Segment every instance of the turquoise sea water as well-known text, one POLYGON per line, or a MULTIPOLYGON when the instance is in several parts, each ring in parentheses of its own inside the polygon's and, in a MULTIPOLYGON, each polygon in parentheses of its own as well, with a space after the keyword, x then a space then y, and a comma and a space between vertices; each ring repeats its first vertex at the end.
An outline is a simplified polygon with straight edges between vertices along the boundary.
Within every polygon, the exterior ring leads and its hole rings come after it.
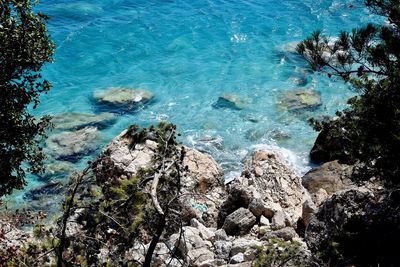
MULTIPOLYGON (((309 116, 331 115, 345 106, 345 100, 354 93, 344 84, 329 79, 320 74, 308 72, 306 63, 296 56, 283 51, 286 44, 306 38, 313 30, 322 29, 324 33, 335 35, 342 29, 348 30, 372 20, 359 1, 329 0, 207 0, 104 0, 98 1, 42 0, 38 8, 50 17, 48 28, 57 46, 54 63, 45 68, 44 74, 54 85, 51 91, 41 98, 41 104, 35 113, 56 115, 63 112, 76 112, 97 113, 91 97, 95 90, 113 87, 143 88, 155 93, 155 101, 143 109, 130 113, 120 114, 116 123, 102 131, 103 146, 130 124, 149 125, 165 119, 177 125, 183 143, 211 153, 224 169, 227 179, 234 177, 241 168, 243 160, 252 150, 259 148, 271 148, 281 150, 292 165, 299 173, 304 173, 310 166, 308 154, 316 135, 307 122, 309 116), (279 109, 278 104, 281 93, 301 87, 293 83, 292 78, 306 78, 307 82, 302 88, 315 89, 321 94, 322 106, 313 112, 295 114, 279 109), (238 95, 249 103, 244 110, 216 109, 212 106, 221 95, 228 93, 238 95), (282 133, 288 138, 277 140, 276 132, 282 133)), ((42 182, 30 175, 28 188, 39 186, 42 182)), ((78 162, 77 166, 82 167, 93 155, 78 162)), ((14 195, 14 201, 22 200, 23 196, 21 192, 14 195)))

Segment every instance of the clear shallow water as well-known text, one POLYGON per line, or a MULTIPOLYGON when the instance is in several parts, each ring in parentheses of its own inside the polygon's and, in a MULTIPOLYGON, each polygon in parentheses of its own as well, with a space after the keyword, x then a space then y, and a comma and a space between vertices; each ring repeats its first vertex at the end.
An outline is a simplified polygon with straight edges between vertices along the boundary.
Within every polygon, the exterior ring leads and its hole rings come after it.
MULTIPOLYGON (((317 134, 307 124, 307 117, 331 114, 344 107, 345 101, 353 92, 346 86, 315 73, 306 73, 307 83, 304 88, 315 89, 321 94, 322 105, 318 110, 297 115, 280 110, 277 105, 282 92, 300 87, 291 82, 291 77, 302 77, 307 65, 297 57, 281 51, 285 44, 305 38, 315 29, 322 29, 326 33, 335 35, 342 29, 350 29, 372 20, 358 1, 328 0, 249 0, 226 1, 186 0, 167 1, 143 0, 104 0, 100 1, 42 0, 39 9, 51 17, 48 28, 57 46, 54 63, 45 68, 44 75, 54 84, 51 92, 41 98, 41 105, 34 113, 55 115, 64 112, 78 112, 97 113, 91 97, 95 90, 118 86, 147 89, 155 94, 155 102, 143 109, 130 114, 119 115, 117 122, 102 132, 104 146, 130 124, 139 124, 145 126, 165 119, 177 125, 183 143, 210 152, 224 168, 227 178, 231 178, 241 169, 243 160, 250 151, 261 147, 281 150, 300 174, 309 168, 308 153, 317 134), (238 95, 248 102, 247 108, 239 111, 228 109, 216 109, 212 107, 218 97, 226 93, 238 95), (272 134, 279 130, 291 138, 281 141, 274 140, 272 134), (258 138, 249 140, 249 131, 253 131, 258 138)), ((28 189, 42 183, 35 177, 30 176, 28 189)), ((13 201, 21 203, 23 195, 20 191, 12 197, 13 201)), ((76 165, 82 167, 90 157, 86 157, 76 165)))

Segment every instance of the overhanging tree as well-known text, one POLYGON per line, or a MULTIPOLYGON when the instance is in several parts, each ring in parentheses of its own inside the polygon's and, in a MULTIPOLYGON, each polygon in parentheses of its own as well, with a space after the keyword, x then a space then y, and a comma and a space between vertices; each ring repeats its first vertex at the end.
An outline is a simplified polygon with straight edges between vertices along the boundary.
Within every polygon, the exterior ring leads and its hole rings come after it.
POLYGON ((334 39, 323 35, 318 31, 298 45, 298 52, 304 56, 314 70, 323 71, 327 73, 329 77, 338 77, 349 83, 360 93, 348 100, 349 107, 342 111, 337 111, 337 118, 326 121, 311 120, 314 128, 321 131, 316 144, 320 150, 326 150, 324 156, 316 161, 324 161, 337 159, 359 163, 353 176, 357 180, 367 180, 374 176, 380 179, 388 186, 398 186, 400 182, 399 176, 400 164, 400 72, 399 64, 400 50, 400 2, 396 0, 366 0, 365 3, 372 13, 384 17, 387 21, 383 24, 369 24, 364 27, 355 29, 351 32, 341 32, 338 38, 334 39))
POLYGON ((45 134, 45 129, 49 122, 49 117, 46 116, 40 119, 35 119, 29 111, 29 107, 36 108, 39 103, 40 94, 49 91, 51 84, 41 76, 40 72, 44 64, 52 61, 54 45, 50 39, 45 24, 48 18, 40 13, 32 11, 33 1, 29 0, 0 0, 0 197, 11 193, 13 189, 21 189, 25 184, 25 171, 34 172, 42 171, 44 157, 39 144, 40 140, 45 134))

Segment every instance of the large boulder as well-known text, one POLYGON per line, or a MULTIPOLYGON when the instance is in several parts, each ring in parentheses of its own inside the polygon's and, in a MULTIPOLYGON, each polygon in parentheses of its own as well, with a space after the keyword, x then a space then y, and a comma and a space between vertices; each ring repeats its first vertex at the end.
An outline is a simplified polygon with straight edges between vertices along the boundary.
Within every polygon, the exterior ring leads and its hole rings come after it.
POLYGON ((275 231, 267 232, 262 238, 263 240, 267 240, 273 238, 280 238, 286 241, 289 241, 298 238, 298 236, 295 230, 291 227, 286 227, 275 231))
POLYGON ((198 266, 202 264, 202 263, 211 259, 214 259, 215 256, 213 252, 206 248, 200 248, 198 249, 190 250, 187 255, 189 259, 191 266, 198 266))
POLYGON ((219 166, 211 156, 200 152, 194 149, 187 148, 183 162, 186 167, 187 165, 190 172, 190 178, 185 181, 185 187, 195 188, 204 194, 208 189, 221 184, 222 180, 222 172, 219 166))
POLYGON ((249 232, 250 230, 256 222, 256 218, 248 209, 242 208, 240 208, 235 211, 226 217, 226 218, 222 227, 222 229, 224 229, 228 235, 243 235, 249 232))
POLYGON ((265 151, 256 151, 246 164, 242 175, 230 184, 228 196, 222 205, 220 209, 218 222, 220 227, 224 224, 225 218, 240 207, 247 208, 259 219, 261 215, 280 224, 283 219, 283 225, 278 227, 295 226, 302 213, 302 204, 307 198, 305 191, 301 184, 299 176, 285 164, 284 160, 277 152, 265 151))
POLYGON ((97 103, 106 107, 110 107, 112 112, 116 107, 117 111, 119 110, 130 110, 138 108, 151 101, 154 97, 153 93, 143 89, 119 88, 112 87, 104 90, 95 91, 93 96, 97 103))
POLYGON ((336 126, 335 121, 333 121, 329 125, 325 126, 323 130, 319 133, 310 152, 310 157, 311 161, 317 164, 330 161, 339 160, 341 163, 354 164, 355 160, 351 156, 349 152, 349 146, 351 145, 351 141, 344 136, 343 129, 341 129, 341 126, 336 126))
MULTIPOLYGON (((193 212, 187 212, 189 217, 195 215, 200 221, 208 226, 215 225, 218 212, 218 208, 223 199, 225 192, 223 182, 223 173, 221 169, 212 157, 196 150, 186 147, 183 161, 188 169, 187 175, 182 177, 182 194, 184 199, 182 202, 193 212)), ((94 172, 98 180, 106 181, 110 179, 117 179, 123 176, 129 177, 137 174, 140 169, 144 169, 152 166, 152 160, 157 147, 157 143, 151 140, 145 140, 145 142, 136 144, 134 148, 129 148, 130 141, 125 136, 126 130, 119 134, 104 150, 100 157, 96 161, 94 165, 94 172), (103 166, 111 166, 112 170, 104 172, 103 166)), ((191 218, 184 218, 189 222, 191 218)))
POLYGON ((215 238, 215 232, 206 227, 196 219, 194 218, 193 218, 190 223, 191 226, 196 228, 199 232, 200 237, 204 240, 213 241, 215 238))
POLYGON ((314 110, 322 105, 320 94, 315 91, 307 89, 298 89, 292 90, 286 92, 282 94, 280 98, 279 105, 283 110, 287 110, 291 112, 299 112, 307 110, 314 110))
POLYGON ((89 154, 97 149, 100 139, 100 133, 96 127, 86 127, 76 131, 67 131, 63 132, 50 136, 46 141, 46 150, 47 154, 58 160, 65 160, 75 162, 81 158, 81 157, 89 154))
POLYGON ((354 187, 353 183, 350 181, 349 177, 352 172, 353 166, 344 164, 341 164, 337 161, 331 161, 324 164, 311 170, 304 175, 302 179, 302 183, 305 188, 310 192, 313 197, 315 203, 319 205, 322 199, 316 199, 316 195, 321 193, 319 192, 323 190, 327 193, 326 197, 330 196, 336 192, 354 187))
POLYGON ((175 234, 171 235, 169 239, 169 243, 179 251, 182 255, 186 255, 189 251, 196 249, 207 247, 207 242, 201 238, 199 230, 197 228, 189 226, 186 226, 182 228, 182 235, 180 234, 175 234))
POLYGON ((379 192, 374 192, 368 189, 362 188, 357 188, 338 192, 322 204, 317 212, 312 216, 306 231, 305 238, 308 245, 312 252, 323 256, 323 259, 334 266, 347 266, 351 265, 358 266, 395 266, 399 262, 398 245, 400 238, 400 214, 398 211, 400 207, 400 194, 397 190, 391 193, 379 192))

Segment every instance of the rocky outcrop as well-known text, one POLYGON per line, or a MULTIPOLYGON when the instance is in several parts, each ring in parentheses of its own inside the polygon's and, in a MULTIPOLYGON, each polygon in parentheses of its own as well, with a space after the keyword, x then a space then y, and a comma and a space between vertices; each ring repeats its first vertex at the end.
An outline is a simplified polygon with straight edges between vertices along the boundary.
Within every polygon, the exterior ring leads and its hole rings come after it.
POLYGON ((274 229, 278 229, 287 226, 295 226, 302 213, 302 207, 303 203, 307 197, 303 188, 300 182, 300 177, 287 167, 280 156, 276 152, 257 151, 247 163, 242 175, 230 184, 228 197, 220 208, 219 219, 219 225, 222 226, 229 215, 240 208, 248 208, 258 220, 262 215, 270 221, 274 229))
POLYGON ((98 104, 103 106, 108 107, 113 111, 112 108, 116 108, 126 110, 130 110, 135 109, 153 100, 154 96, 151 92, 142 89, 120 88, 109 88, 105 90, 96 91, 93 96, 95 100, 96 100, 98 104))
POLYGON ((398 212, 400 195, 397 191, 388 194, 384 192, 374 192, 365 188, 357 188, 339 192, 335 194, 323 203, 316 214, 312 216, 306 231, 305 238, 308 245, 314 253, 318 253, 323 256, 325 261, 328 261, 335 266, 353 265, 358 266, 370 266, 374 265, 391 266, 399 260, 397 250, 397 245, 400 239, 400 213, 398 212))
MULTIPOLYGON (((216 225, 216 219, 218 212, 218 207, 222 201, 225 192, 223 184, 223 172, 212 157, 191 148, 185 148, 185 155, 183 161, 184 165, 188 167, 188 174, 182 178, 182 194, 185 200, 181 202, 186 203, 188 210, 186 213, 190 217, 193 213, 202 222, 209 226, 216 225)), ((157 144, 153 141, 147 140, 143 143, 136 144, 133 149, 129 149, 129 140, 124 137, 126 130, 117 137, 106 147, 94 166, 94 171, 98 180, 106 180, 126 176, 128 177, 136 175, 140 169, 150 167, 152 163, 152 159, 156 150, 157 144), (113 177, 102 169, 102 165, 111 165, 113 166, 113 174, 118 177, 113 177)), ((188 221, 192 218, 184 218, 188 221)))
POLYGON ((211 188, 222 185, 223 179, 223 174, 221 169, 212 157, 206 154, 200 152, 194 149, 186 148, 185 156, 183 162, 185 166, 187 166, 190 172, 190 177, 184 181, 185 186, 192 189, 196 188, 200 192, 205 193, 211 188))
POLYGON ((342 163, 353 164, 354 160, 350 155, 348 151, 348 147, 350 146, 350 140, 346 138, 341 135, 337 134, 337 131, 342 131, 332 122, 330 126, 325 126, 323 130, 319 133, 313 146, 310 152, 310 157, 311 161, 317 164, 330 161, 338 160, 342 163))
MULTIPOLYGON (((169 249, 179 255, 183 255, 182 262, 186 262, 186 266, 252 266, 259 253, 270 253, 271 249, 277 250, 270 259, 278 262, 286 259, 278 255, 285 251, 295 248, 296 252, 292 251, 287 253, 294 253, 289 257, 293 257, 297 263, 301 262, 305 266, 314 266, 310 264, 310 253, 303 242, 297 236, 295 232, 292 228, 287 228, 274 232, 270 232, 270 237, 266 237, 259 239, 255 236, 251 235, 235 236, 227 235, 223 229, 207 228, 199 222, 195 222, 188 226, 183 227, 181 232, 170 236, 166 243, 169 249), (202 233, 205 229, 213 234, 208 238, 202 233), (280 247, 282 244, 286 248, 280 247)), ((166 266, 170 260, 169 256, 165 256, 154 259, 155 262, 160 262, 160 266, 166 266)), ((156 255, 161 254, 156 251, 156 255)), ((290 266, 300 266, 295 264, 290 266)))
POLYGON ((318 206, 328 197, 336 192, 354 187, 354 185, 349 178, 352 172, 353 166, 344 164, 341 164, 337 161, 332 161, 315 168, 305 174, 302 178, 302 184, 308 191, 312 195, 314 203, 318 206))
MULTIPOLYGON (((192 212, 182 213, 186 223, 178 232, 164 238, 163 245, 157 247, 153 259, 157 266, 181 266, 182 262, 189 266, 251 266, 260 251, 256 248, 262 248, 268 245, 271 240, 279 240, 290 243, 300 239, 295 230, 298 221, 301 215, 303 203, 306 197, 299 177, 290 169, 286 165, 277 153, 262 151, 256 152, 246 164, 245 169, 240 177, 230 184, 227 192, 222 180, 222 173, 218 165, 210 156, 193 149, 186 148, 183 162, 187 169, 187 176, 182 179, 182 202, 187 203, 192 212), (175 255, 180 255, 177 259, 173 259, 175 255)), ((137 174, 141 168, 151 167, 153 155, 157 150, 157 144, 150 140, 135 144, 133 148, 129 148, 130 141, 124 137, 124 131, 108 145, 95 163, 93 169, 98 181, 104 181, 137 174), (114 171, 110 172, 103 170, 102 165, 111 165, 114 171)), ((140 244, 141 250, 132 251, 130 256, 142 263, 149 244, 140 244)))
MULTIPOLYGON (((396 261, 396 250, 400 235, 400 226, 399 206, 400 194, 395 190, 389 193, 379 191, 379 187, 355 188, 347 178, 352 170, 352 166, 341 164, 337 161, 329 162, 307 173, 302 179, 287 166, 279 153, 268 151, 256 151, 247 161, 240 177, 224 187, 223 174, 217 163, 208 155, 191 148, 184 147, 183 163, 186 167, 181 181, 182 185, 180 202, 184 204, 183 212, 175 211, 179 217, 183 218, 181 225, 161 235, 153 256, 153 266, 253 266, 270 266, 271 262, 278 263, 282 266, 317 266, 308 247, 316 254, 321 255, 335 266, 342 266, 342 259, 351 259, 356 266, 365 266, 371 264, 384 266, 396 261), (311 196, 303 189, 304 184, 311 196)), ((149 131, 145 139, 135 143, 125 137, 125 130, 111 142, 93 164, 93 172, 98 182, 106 184, 111 181, 142 174, 142 170, 154 167, 153 159, 158 148, 149 131)), ((74 132, 64 132, 50 138, 47 149, 56 148, 63 151, 57 158, 66 159, 83 155, 89 150, 85 141, 91 141, 91 134, 97 135, 97 129, 93 127, 86 127, 74 132)), ((125 250, 126 258, 137 263, 143 263, 151 240, 151 234, 136 239, 134 245, 125 250)), ((64 189, 60 182, 50 182, 44 186, 36 188, 28 192, 25 197, 29 199, 43 202, 42 196, 60 194, 64 189)), ((78 209, 70 218, 67 233, 68 237, 75 236, 81 229, 79 214, 84 211, 78 209)), ((0 244, 2 241, 1 235, 11 238, 19 238, 18 233, 8 225, 3 226, 0 217, 0 226, 14 234, 10 236, 0 231, 0 244)), ((100 249, 99 257, 107 261, 107 246, 100 249)), ((53 175, 68 168, 68 164, 59 168, 55 165, 53 175)), ((104 230, 111 235, 115 229, 104 230)), ((142 211, 149 206, 141 206, 142 211)))
POLYGON ((291 112, 301 112, 307 110, 314 110, 322 105, 321 100, 320 94, 312 90, 304 89, 299 89, 295 90, 291 90, 283 93, 280 99, 279 107, 282 109, 287 110, 291 112))

